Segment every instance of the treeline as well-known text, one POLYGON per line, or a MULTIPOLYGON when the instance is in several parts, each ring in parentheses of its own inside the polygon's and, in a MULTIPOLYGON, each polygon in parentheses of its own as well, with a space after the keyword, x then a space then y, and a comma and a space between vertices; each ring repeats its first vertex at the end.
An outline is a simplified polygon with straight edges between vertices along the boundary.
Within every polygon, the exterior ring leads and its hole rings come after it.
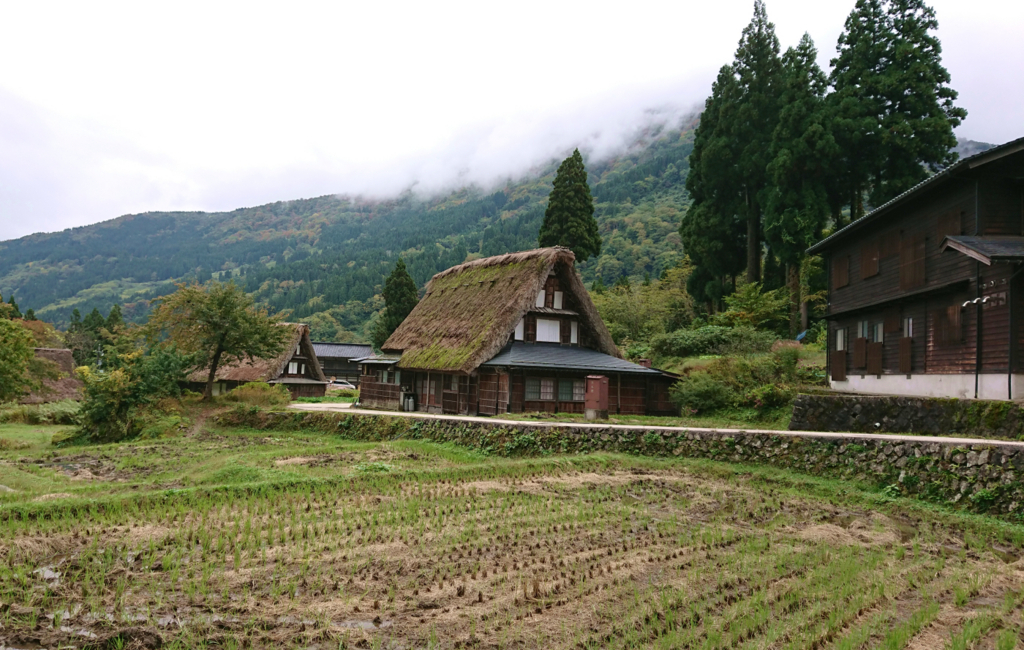
MULTIPOLYGON (((120 304, 125 320, 139 323, 146 318, 151 299, 174 292, 176 280, 234 279, 271 309, 311 324, 318 339, 368 341, 370 321, 379 310, 384 279, 401 256, 420 289, 434 273, 469 259, 535 247, 556 165, 552 164, 534 175, 492 192, 469 188, 426 201, 408 193, 389 201, 366 201, 334 196, 283 202, 225 213, 151 213, 128 216, 100 224, 0 243, 0 289, 65 330, 71 325, 74 308, 84 315, 120 304)), ((603 242, 602 254, 579 266, 588 283, 598 278, 610 285, 623 276, 638 280, 675 266, 683 255, 677 230, 688 202, 684 184, 692 142, 692 123, 646 134, 627 154, 587 165, 603 242)))
POLYGON ((907 190, 956 159, 954 128, 966 117, 966 110, 953 105, 957 95, 941 62, 941 45, 933 33, 938 25, 934 11, 920 0, 859 0, 846 22, 828 76, 817 65, 817 49, 808 34, 783 54, 763 2, 757 0, 752 21, 743 33, 733 62, 721 68, 697 128, 686 186, 693 200, 680 229, 683 245, 695 267, 687 285, 690 293, 711 312, 719 309, 741 274, 749 284, 782 276, 790 292, 790 332, 800 328, 801 272, 805 250, 828 231, 840 227, 907 190))

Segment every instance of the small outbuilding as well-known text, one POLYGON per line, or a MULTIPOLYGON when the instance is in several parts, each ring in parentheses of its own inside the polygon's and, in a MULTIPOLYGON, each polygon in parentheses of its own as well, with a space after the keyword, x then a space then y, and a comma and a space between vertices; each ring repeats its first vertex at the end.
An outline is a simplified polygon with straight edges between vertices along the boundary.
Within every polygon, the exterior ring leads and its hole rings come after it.
MULTIPOLYGON (((303 324, 281 323, 281 327, 290 328, 292 335, 281 354, 272 359, 252 359, 223 364, 217 370, 213 392, 214 396, 224 394, 234 388, 249 382, 262 382, 286 385, 293 399, 300 397, 321 397, 325 395, 327 382, 310 339, 308 326, 303 324)), ((197 392, 205 390, 209 369, 199 369, 188 376, 188 388, 197 392)))
POLYGON ((573 253, 567 248, 555 247, 508 254, 472 261, 441 272, 431 279, 420 302, 382 347, 382 354, 362 360, 361 404, 368 407, 424 411, 434 413, 494 415, 511 412, 584 413, 587 376, 607 376, 609 413, 665 415, 678 414, 667 393, 674 376, 623 359, 575 270, 573 253))
POLYGON ((333 378, 347 381, 358 387, 360 376, 360 366, 357 360, 372 355, 372 346, 365 344, 337 343, 324 342, 312 342, 313 347, 324 374, 328 378, 333 378))

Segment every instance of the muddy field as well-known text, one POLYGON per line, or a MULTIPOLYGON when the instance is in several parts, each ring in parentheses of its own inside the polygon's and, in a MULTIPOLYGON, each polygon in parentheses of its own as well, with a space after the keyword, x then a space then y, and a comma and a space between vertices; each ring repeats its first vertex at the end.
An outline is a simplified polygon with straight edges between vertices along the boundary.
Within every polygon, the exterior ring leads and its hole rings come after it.
POLYGON ((138 444, 135 463, 125 462, 132 445, 57 451, 38 446, 0 454, 7 482, 20 470, 47 484, 50 492, 7 493, 0 507, 0 648, 103 647, 452 648, 1017 648, 1024 623, 1024 561, 1014 540, 1024 539, 1024 531, 1004 524, 885 501, 850 486, 812 481, 800 486, 784 473, 735 472, 724 465, 600 456, 509 461, 475 456, 423 443, 358 444, 283 434, 278 437, 221 431, 176 440, 181 479, 175 481, 163 455, 138 444))

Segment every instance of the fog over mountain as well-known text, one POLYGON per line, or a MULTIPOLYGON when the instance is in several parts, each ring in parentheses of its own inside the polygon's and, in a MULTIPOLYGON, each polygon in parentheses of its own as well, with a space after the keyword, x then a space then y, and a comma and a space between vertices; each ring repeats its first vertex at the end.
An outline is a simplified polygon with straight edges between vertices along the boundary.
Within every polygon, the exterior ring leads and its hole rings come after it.
MULTIPOLYGON (((729 61, 751 12, 749 1, 710 4, 635 2, 628 9, 572 3, 519 3, 513 8, 498 5, 294 6, 286 11, 181 3, 173 13, 130 3, 69 6, 58 12, 30 3, 11 3, 0 10, 0 58, 13 64, 0 67, 0 241, 151 210, 220 210, 332 193, 384 197, 410 188, 427 195, 467 184, 489 185, 520 176, 579 145, 595 160, 611 154, 650 123, 670 120, 701 105, 719 66, 729 61)), ((996 144, 1017 137, 1024 120, 1024 86, 1006 81, 1024 76, 1024 46, 1015 29, 1024 22, 1024 6, 991 0, 936 0, 945 62, 970 116, 957 135, 996 144)), ((805 30, 815 38, 825 69, 852 3, 774 0, 767 5, 783 47, 795 44, 805 30)))

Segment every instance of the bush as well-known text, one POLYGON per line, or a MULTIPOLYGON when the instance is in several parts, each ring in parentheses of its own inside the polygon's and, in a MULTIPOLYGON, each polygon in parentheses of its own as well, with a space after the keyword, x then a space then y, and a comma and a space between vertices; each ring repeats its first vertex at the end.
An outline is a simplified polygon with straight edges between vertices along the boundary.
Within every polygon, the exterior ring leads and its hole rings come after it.
POLYGON ((792 346, 781 346, 771 354, 759 356, 735 357, 722 357, 714 360, 702 368, 691 372, 672 387, 671 395, 676 404, 686 412, 697 414, 707 414, 727 408, 737 406, 757 409, 758 418, 767 411, 788 405, 793 399, 795 392, 791 386, 798 378, 797 365, 800 350, 792 346))
POLYGON ((185 379, 185 370, 193 362, 172 348, 156 348, 147 352, 140 350, 110 358, 110 369, 100 373, 89 368, 80 368, 78 373, 86 387, 76 439, 93 442, 113 442, 138 435, 147 423, 146 408, 165 398, 181 396, 179 384, 185 379))
POLYGON ((250 382, 234 389, 227 393, 224 397, 226 401, 267 407, 288 405, 291 400, 290 392, 283 384, 272 385, 260 382, 250 382))
POLYGON ((745 327, 736 328, 714 325, 707 325, 694 329, 684 329, 653 337, 650 348, 655 354, 665 357, 687 357, 720 354, 747 354, 768 352, 778 339, 774 334, 745 327))
POLYGON ((683 411, 693 414, 707 414, 733 405, 734 394, 727 385, 717 379, 709 372, 694 372, 672 386, 670 393, 673 400, 683 411))
POLYGON ((64 400, 58 402, 34 405, 20 405, 0 410, 0 422, 19 423, 38 425, 70 425, 77 424, 80 407, 79 402, 72 400, 64 400))

